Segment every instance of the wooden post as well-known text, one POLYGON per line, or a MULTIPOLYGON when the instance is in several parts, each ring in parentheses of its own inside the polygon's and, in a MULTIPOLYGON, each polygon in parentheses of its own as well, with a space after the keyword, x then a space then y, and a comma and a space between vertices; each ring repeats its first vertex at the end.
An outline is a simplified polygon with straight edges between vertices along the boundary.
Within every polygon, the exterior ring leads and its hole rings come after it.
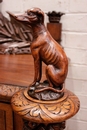
POLYGON ((60 23, 47 23, 47 28, 53 38, 60 44, 61 40, 61 34, 62 24, 60 23))

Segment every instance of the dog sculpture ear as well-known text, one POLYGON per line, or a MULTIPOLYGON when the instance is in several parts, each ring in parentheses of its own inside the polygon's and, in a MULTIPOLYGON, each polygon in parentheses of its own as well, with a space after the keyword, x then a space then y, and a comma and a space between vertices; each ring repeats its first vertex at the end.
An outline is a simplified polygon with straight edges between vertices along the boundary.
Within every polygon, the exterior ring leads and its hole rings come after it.
POLYGON ((41 23, 44 23, 44 13, 40 10, 39 9, 36 13, 36 14, 38 17, 41 23))

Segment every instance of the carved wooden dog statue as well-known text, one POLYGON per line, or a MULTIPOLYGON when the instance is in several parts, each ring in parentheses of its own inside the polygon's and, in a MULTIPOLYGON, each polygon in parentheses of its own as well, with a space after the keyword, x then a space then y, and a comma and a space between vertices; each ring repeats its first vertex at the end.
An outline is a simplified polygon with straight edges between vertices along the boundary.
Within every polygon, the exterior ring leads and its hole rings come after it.
MULTIPOLYGON (((49 83, 49 88, 57 92, 61 92, 64 90, 60 88, 63 84, 67 75, 68 69, 68 61, 67 57, 65 53, 61 47, 52 37, 46 28, 44 24, 44 14, 42 10, 38 8, 34 8, 30 9, 23 15, 19 17, 16 18, 19 20, 21 20, 27 23, 29 23, 29 25, 31 25, 33 31, 33 35, 34 39, 32 43, 31 44, 31 52, 34 59, 34 63, 35 73, 34 80, 32 84, 29 86, 35 86, 37 82, 40 82, 42 73, 42 61, 47 65, 46 68, 46 76, 49 83)), ((47 89, 46 87, 45 89, 47 89)))

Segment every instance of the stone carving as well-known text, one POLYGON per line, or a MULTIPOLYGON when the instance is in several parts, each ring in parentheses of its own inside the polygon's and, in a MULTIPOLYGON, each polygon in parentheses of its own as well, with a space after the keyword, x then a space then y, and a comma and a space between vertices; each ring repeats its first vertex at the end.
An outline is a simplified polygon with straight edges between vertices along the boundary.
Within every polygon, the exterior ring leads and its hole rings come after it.
POLYGON ((38 92, 37 93, 44 91, 50 90, 51 91, 55 93, 53 94, 57 93, 59 94, 58 98, 60 98, 62 93, 63 96, 64 86, 63 84, 67 75, 68 67, 68 61, 67 57, 65 53, 61 47, 52 37, 47 30, 44 24, 44 14, 42 10, 38 8, 34 8, 29 10, 23 15, 19 16, 15 16, 17 20, 18 20, 30 25, 32 27, 33 33, 33 37, 34 39, 31 45, 31 53, 34 59, 34 63, 35 73, 33 84, 32 82, 29 86, 29 90, 28 91, 31 96, 32 96, 32 92, 33 93, 33 97, 37 98, 34 94, 34 93, 38 92), (42 74, 42 61, 47 65, 46 70, 46 75, 48 83, 48 87, 47 85, 44 87, 39 85, 39 91, 37 87, 40 82, 42 74))

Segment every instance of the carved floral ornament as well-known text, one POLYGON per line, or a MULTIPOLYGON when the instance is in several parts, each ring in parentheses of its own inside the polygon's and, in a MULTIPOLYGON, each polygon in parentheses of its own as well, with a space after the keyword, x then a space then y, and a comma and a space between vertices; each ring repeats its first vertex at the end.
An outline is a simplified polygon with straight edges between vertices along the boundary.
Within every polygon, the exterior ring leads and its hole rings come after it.
POLYGON ((79 109, 79 105, 80 105, 78 98, 71 92, 67 90, 66 89, 63 97, 64 98, 57 99, 59 100, 51 101, 42 101, 31 98, 27 93, 27 90, 23 91, 23 90, 21 91, 16 93, 12 98, 11 102, 13 110, 18 114, 22 116, 26 119, 30 120, 30 121, 38 123, 42 123, 43 122, 44 124, 49 123, 55 123, 64 121, 69 118, 73 116, 79 109))
POLYGON ((24 87, 15 85, 5 84, 0 84, 0 97, 3 102, 4 99, 10 101, 13 95, 14 94, 20 90, 25 88, 24 87))

